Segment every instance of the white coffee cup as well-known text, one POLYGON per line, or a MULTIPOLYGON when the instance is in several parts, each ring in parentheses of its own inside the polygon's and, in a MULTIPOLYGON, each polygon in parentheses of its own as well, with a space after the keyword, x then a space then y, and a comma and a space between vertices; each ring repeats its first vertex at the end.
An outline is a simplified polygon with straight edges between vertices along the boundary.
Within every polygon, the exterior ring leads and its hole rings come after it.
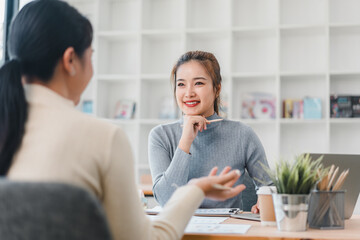
POLYGON ((274 186, 263 186, 259 188, 257 192, 259 204, 260 214, 261 224, 264 226, 276 226, 276 221, 273 202, 272 197, 272 193, 276 193, 276 187, 274 186))

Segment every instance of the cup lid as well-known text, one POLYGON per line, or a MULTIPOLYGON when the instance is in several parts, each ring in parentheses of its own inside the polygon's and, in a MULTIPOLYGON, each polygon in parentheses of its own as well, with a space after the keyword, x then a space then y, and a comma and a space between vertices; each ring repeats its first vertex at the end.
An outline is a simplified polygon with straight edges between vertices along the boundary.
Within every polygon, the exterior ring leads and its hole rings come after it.
POLYGON ((274 186, 262 186, 258 189, 257 194, 268 194, 277 193, 276 187, 274 186))

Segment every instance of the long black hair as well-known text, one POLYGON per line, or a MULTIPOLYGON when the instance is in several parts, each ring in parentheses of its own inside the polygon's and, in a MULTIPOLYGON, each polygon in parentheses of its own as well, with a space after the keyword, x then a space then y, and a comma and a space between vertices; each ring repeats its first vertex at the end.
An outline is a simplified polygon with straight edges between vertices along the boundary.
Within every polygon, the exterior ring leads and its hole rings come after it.
POLYGON ((0 69, 0 175, 6 175, 11 165, 12 159, 20 145, 25 131, 25 124, 27 117, 28 109, 24 91, 22 84, 22 76, 26 76, 30 80, 34 77, 45 83, 49 81, 53 75, 56 66, 59 61, 68 47, 73 47, 78 56, 82 57, 86 49, 91 45, 93 34, 91 23, 74 8, 65 2, 57 0, 36 0, 25 5, 13 20, 11 24, 7 46, 9 51, 10 61, 6 62, 0 69))

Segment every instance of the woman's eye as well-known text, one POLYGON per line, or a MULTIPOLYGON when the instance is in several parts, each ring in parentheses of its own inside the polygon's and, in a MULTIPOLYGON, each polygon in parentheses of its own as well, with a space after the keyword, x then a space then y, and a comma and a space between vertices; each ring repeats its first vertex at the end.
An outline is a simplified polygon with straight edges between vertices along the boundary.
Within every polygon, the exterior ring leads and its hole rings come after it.
POLYGON ((178 83, 177 85, 178 87, 183 86, 185 85, 182 83, 178 83))
POLYGON ((205 83, 201 82, 196 82, 195 85, 203 85, 205 83))

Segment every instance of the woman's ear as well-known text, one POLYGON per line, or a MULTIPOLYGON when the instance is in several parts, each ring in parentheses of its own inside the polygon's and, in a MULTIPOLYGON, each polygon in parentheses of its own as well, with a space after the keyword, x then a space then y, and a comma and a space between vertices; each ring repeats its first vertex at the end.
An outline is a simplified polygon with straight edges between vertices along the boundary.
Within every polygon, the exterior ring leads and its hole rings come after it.
POLYGON ((68 47, 65 51, 62 58, 63 65, 66 72, 71 76, 75 76, 76 74, 75 62, 76 56, 75 51, 73 47, 68 47))
POLYGON ((215 96, 217 99, 220 95, 221 89, 221 85, 220 83, 216 89, 216 93, 215 96))

